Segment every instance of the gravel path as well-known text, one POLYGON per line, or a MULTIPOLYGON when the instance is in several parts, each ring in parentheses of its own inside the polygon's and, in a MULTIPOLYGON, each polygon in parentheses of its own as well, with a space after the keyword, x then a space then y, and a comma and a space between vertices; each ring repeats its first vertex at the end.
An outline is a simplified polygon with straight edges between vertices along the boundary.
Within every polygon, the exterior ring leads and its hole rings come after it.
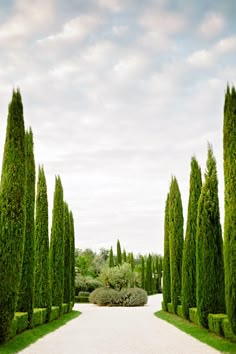
POLYGON ((94 305, 87 304, 75 305, 75 309, 81 310, 82 315, 68 323, 54 332, 44 337, 24 350, 19 353, 23 354, 75 354, 79 353, 86 354, 159 354, 163 353, 184 354, 198 354, 219 353, 219 352, 187 335, 168 323, 155 317, 153 313, 161 308, 162 295, 156 295, 149 298, 148 305, 144 307, 132 308, 116 308, 98 307, 94 305))

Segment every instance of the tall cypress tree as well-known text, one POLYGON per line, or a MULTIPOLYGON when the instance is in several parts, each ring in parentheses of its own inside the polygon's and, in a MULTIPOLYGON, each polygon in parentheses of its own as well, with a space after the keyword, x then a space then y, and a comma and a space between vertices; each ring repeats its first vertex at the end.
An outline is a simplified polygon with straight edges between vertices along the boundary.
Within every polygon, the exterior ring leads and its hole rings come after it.
POLYGON ((0 227, 0 284, 1 288, 0 295, 0 342, 4 341, 8 338, 17 303, 17 297, 20 281, 23 259, 23 253, 25 229, 25 136, 23 112, 23 106, 20 91, 13 91, 11 103, 9 104, 7 126, 2 167, 0 198, 0 208, 1 212, 0 227))
POLYGON ((118 239, 117 244, 117 265, 121 265, 122 263, 122 254, 121 249, 120 242, 118 239))
POLYGON ((233 86, 231 90, 228 85, 225 96, 224 111, 223 145, 224 147, 224 165, 225 205, 224 238, 225 275, 225 288, 226 310, 234 334, 236 334, 236 255, 236 230, 235 226, 236 214, 236 162, 235 158, 236 144, 236 91, 233 86))
POLYGON ((123 251, 122 258, 124 263, 127 262, 127 257, 125 249, 123 249, 123 251))
POLYGON ((145 286, 145 290, 146 290, 148 294, 152 294, 153 289, 152 286, 152 258, 150 254, 149 254, 147 259, 146 266, 146 274, 145 281, 146 285, 145 286))
POLYGON ((183 241, 183 212, 182 205, 181 196, 176 177, 173 177, 171 183, 169 195, 169 228, 170 264, 171 286, 171 301, 173 305, 173 309, 176 314, 177 312, 177 307, 180 302, 181 292, 181 281, 182 263, 183 241))
POLYGON ((26 210, 25 227, 25 236, 24 251, 22 272, 18 303, 18 311, 23 312, 28 312, 28 316, 29 326, 32 327, 33 314, 34 302, 34 288, 35 244, 34 216, 35 202, 35 162, 34 157, 33 138, 33 134, 31 128, 25 135, 26 168, 25 203, 26 210))
POLYGON ((219 203, 218 196, 218 183, 216 165, 216 161, 213 155, 212 148, 209 144, 208 149, 207 166, 205 174, 205 181, 202 187, 201 193, 199 201, 197 222, 196 245, 196 282, 197 300, 198 316, 201 324, 206 327, 208 326, 208 313, 224 313, 225 309, 224 284, 223 242, 222 237, 220 221, 219 203))
POLYGON ((110 268, 114 267, 114 259, 112 246, 109 253, 109 266, 110 268))
POLYGON ((74 305, 75 295, 75 235, 74 224, 74 220, 72 211, 71 210, 69 214, 70 228, 70 233, 71 251, 71 301, 74 305))
POLYGON ((171 302, 171 288, 170 267, 170 259, 169 238, 169 193, 167 196, 165 207, 164 231, 164 249, 163 270, 163 305, 165 310, 167 310, 167 304, 171 302))
POLYGON ((48 206, 47 187, 45 175, 43 167, 39 166, 38 173, 37 191, 36 200, 36 207, 35 230, 35 308, 45 308, 50 309, 51 302, 51 298, 49 270, 49 242, 48 219, 48 206))
POLYGON ((145 261, 143 255, 141 258, 141 288, 145 289, 145 261))
POLYGON ((71 300, 71 245, 71 236, 69 211, 68 204, 64 202, 64 303, 65 303, 69 304, 71 300))
POLYGON ((198 201, 200 196, 202 183, 201 176, 201 170, 195 157, 193 157, 191 161, 190 185, 190 189, 188 205, 188 213, 187 220, 186 235, 184 243, 183 255, 182 274, 182 305, 183 313, 184 317, 189 318, 189 308, 196 307, 196 233, 197 219, 198 201))
POLYGON ((52 306, 59 306, 60 310, 63 302, 64 290, 64 216, 64 211, 63 190, 60 177, 56 177, 55 184, 54 199, 53 206, 52 223, 50 245, 50 271, 51 279, 52 301, 52 306))

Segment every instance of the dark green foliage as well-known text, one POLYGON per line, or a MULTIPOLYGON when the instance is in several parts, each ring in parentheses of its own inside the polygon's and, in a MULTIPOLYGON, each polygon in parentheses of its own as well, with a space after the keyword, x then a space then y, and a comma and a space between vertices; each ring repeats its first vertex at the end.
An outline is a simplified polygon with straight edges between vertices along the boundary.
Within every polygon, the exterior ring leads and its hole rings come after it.
POLYGON ((132 271, 134 271, 135 265, 134 261, 134 257, 133 252, 132 252, 128 254, 128 263, 130 263, 132 271))
POLYGON ((208 327, 210 331, 220 336, 221 336, 225 335, 223 333, 222 326, 222 322, 226 317, 227 319, 227 315, 223 314, 209 314, 208 317, 208 327))
POLYGON ((25 204, 26 211, 25 228, 25 236, 24 251, 22 272, 20 288, 19 292, 18 305, 18 312, 28 312, 29 327, 32 327, 32 323, 34 303, 34 274, 35 252, 35 232, 34 227, 35 223, 34 220, 35 198, 35 162, 34 157, 33 136, 31 128, 25 135, 25 142, 26 164, 25 204))
POLYGON ((181 289, 181 281, 182 263, 183 241, 183 214, 181 197, 178 184, 176 179, 177 178, 173 177, 171 182, 169 196, 169 237, 170 259, 170 264, 171 286, 171 302, 173 306, 174 313, 177 313, 177 307, 180 303, 181 289))
POLYGON ((50 289, 49 266, 49 246, 48 223, 48 206, 47 189, 46 180, 43 167, 39 167, 38 174, 37 192, 36 201, 36 209, 35 232, 35 307, 42 308, 50 308, 51 302, 50 289))
POLYGON ((182 298, 183 314, 185 318, 189 319, 189 308, 196 306, 196 237, 197 219, 198 201, 200 196, 202 183, 201 176, 201 171, 197 161, 194 156, 191 161, 190 188, 188 206, 188 213, 187 220, 186 235, 184 243, 183 255, 182 272, 182 298))
POLYGON ((0 218, 0 283, 1 287, 0 296, 0 343, 6 340, 10 334, 11 330, 11 326, 17 302, 17 297, 20 281, 23 260, 23 256, 25 219, 25 136, 23 112, 23 107, 19 90, 13 91, 12 100, 9 106, 6 135, 2 168, 0 199, 1 220, 0 218))
POLYGON ((167 306, 167 308, 168 312, 173 313, 174 313, 173 303, 172 305, 172 303, 168 303, 167 306))
POLYGON ((81 291, 86 291, 91 292, 97 288, 102 286, 102 283, 97 278, 93 278, 89 276, 85 277, 79 276, 81 275, 76 275, 75 282, 75 293, 77 294, 81 291))
POLYGON ((33 327, 40 325, 46 322, 47 316, 47 309, 45 308, 35 308, 33 312, 33 327))
POLYGON ((52 223, 50 243, 50 271, 51 279, 52 301, 52 306, 59 306, 60 312, 63 301, 64 291, 64 211, 63 190, 61 182, 60 177, 56 177, 55 184, 54 199, 53 208, 52 223))
POLYGON ((152 283, 152 258, 150 254, 149 255, 147 259, 146 266, 145 284, 145 290, 146 290, 148 294, 152 294, 153 290, 152 283))
POLYGON ((124 263, 128 262, 127 261, 127 257, 125 249, 123 251, 122 258, 124 263))
POLYGON ((171 302, 171 288, 170 267, 170 259, 169 238, 169 193, 167 196, 165 207, 165 211, 164 230, 164 248, 163 269, 163 298, 164 306, 167 310, 167 304, 171 302))
POLYGON ((60 316, 61 308, 62 307, 56 306, 52 306, 51 309, 50 313, 49 322, 50 322, 56 319, 60 316))
POLYGON ((70 222, 69 209, 67 203, 64 203, 64 303, 70 303, 71 299, 71 270, 72 272, 71 265, 71 237, 70 222))
POLYGON ((212 147, 209 144, 208 149, 207 167, 205 174, 205 181, 202 187, 198 210, 196 242, 196 278, 197 300, 197 304, 199 320, 202 326, 207 327, 208 325, 208 314, 211 313, 215 314, 220 313, 224 313, 225 309, 224 288, 224 274, 223 251, 223 244, 221 231, 219 205, 218 194, 218 183, 216 165, 216 161, 213 155, 212 147))
POLYGON ((70 273, 71 277, 71 301, 74 305, 75 287, 75 235, 74 224, 74 220, 72 211, 69 212, 70 230, 70 235, 71 249, 70 247, 71 253, 71 263, 70 261, 71 271, 70 273))
POLYGON ((22 332, 27 329, 28 325, 28 313, 24 312, 16 312, 15 315, 16 320, 17 324, 17 326, 16 333, 18 334, 22 332))
POLYGON ((177 315, 181 317, 183 317, 183 310, 182 305, 178 305, 177 308, 177 315))
POLYGON ((224 106, 224 123, 223 134, 224 156, 224 162, 225 204, 224 238, 225 276, 225 291, 226 309, 229 321, 233 331, 236 335, 236 229, 235 225, 236 215, 236 162, 235 158, 236 144, 236 91, 233 86, 231 90, 227 87, 224 106))
POLYGON ((109 253, 109 266, 110 268, 114 267, 114 259, 112 246, 109 253))
POLYGON ((141 258, 141 288, 145 289, 145 261, 143 255, 141 258))
POLYGON ((189 311, 189 320, 194 323, 198 325, 200 324, 198 315, 198 311, 196 307, 192 308, 190 308, 189 311))
POLYGON ((89 299, 90 302, 96 304, 100 306, 123 306, 127 307, 138 306, 144 306, 147 302, 147 294, 143 289, 137 288, 129 288, 125 289, 125 288, 120 291, 108 288, 100 288, 95 290, 90 294, 89 299))
POLYGON ((122 263, 122 254, 121 249, 120 242, 118 239, 117 244, 117 265, 121 265, 122 263))

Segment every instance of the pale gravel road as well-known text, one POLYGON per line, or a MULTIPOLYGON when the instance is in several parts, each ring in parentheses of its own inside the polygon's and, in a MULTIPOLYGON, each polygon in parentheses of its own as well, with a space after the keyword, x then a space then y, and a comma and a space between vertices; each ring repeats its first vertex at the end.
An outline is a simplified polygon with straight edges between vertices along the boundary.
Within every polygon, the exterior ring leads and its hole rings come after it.
POLYGON ((44 337, 24 350, 19 353, 23 354, 109 354, 160 354, 164 353, 183 354, 198 354, 219 353, 219 352, 188 335, 182 332, 173 326, 155 317, 153 313, 161 308, 162 295, 156 295, 149 298, 148 305, 144 307, 130 308, 118 308, 98 307, 94 305, 87 304, 75 305, 75 309, 81 310, 82 315, 68 323, 54 332, 44 337))

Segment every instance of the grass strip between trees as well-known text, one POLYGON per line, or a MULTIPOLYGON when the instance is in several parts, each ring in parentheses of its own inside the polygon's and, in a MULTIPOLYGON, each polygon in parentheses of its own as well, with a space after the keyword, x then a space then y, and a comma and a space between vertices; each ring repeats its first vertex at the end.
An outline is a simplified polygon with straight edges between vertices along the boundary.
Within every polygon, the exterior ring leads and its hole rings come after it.
POLYGON ((65 314, 61 317, 53 321, 39 326, 29 330, 27 330, 20 334, 16 336, 6 343, 0 345, 0 354, 13 354, 17 353, 44 336, 54 331, 64 325, 68 322, 78 317, 82 312, 72 310, 72 312, 65 314))
POLYGON ((214 334, 210 332, 206 329, 198 326, 193 323, 186 320, 178 316, 161 310, 155 313, 155 316, 173 325, 182 331, 190 335, 200 341, 206 344, 223 353, 236 353, 236 344, 229 341, 214 334))

